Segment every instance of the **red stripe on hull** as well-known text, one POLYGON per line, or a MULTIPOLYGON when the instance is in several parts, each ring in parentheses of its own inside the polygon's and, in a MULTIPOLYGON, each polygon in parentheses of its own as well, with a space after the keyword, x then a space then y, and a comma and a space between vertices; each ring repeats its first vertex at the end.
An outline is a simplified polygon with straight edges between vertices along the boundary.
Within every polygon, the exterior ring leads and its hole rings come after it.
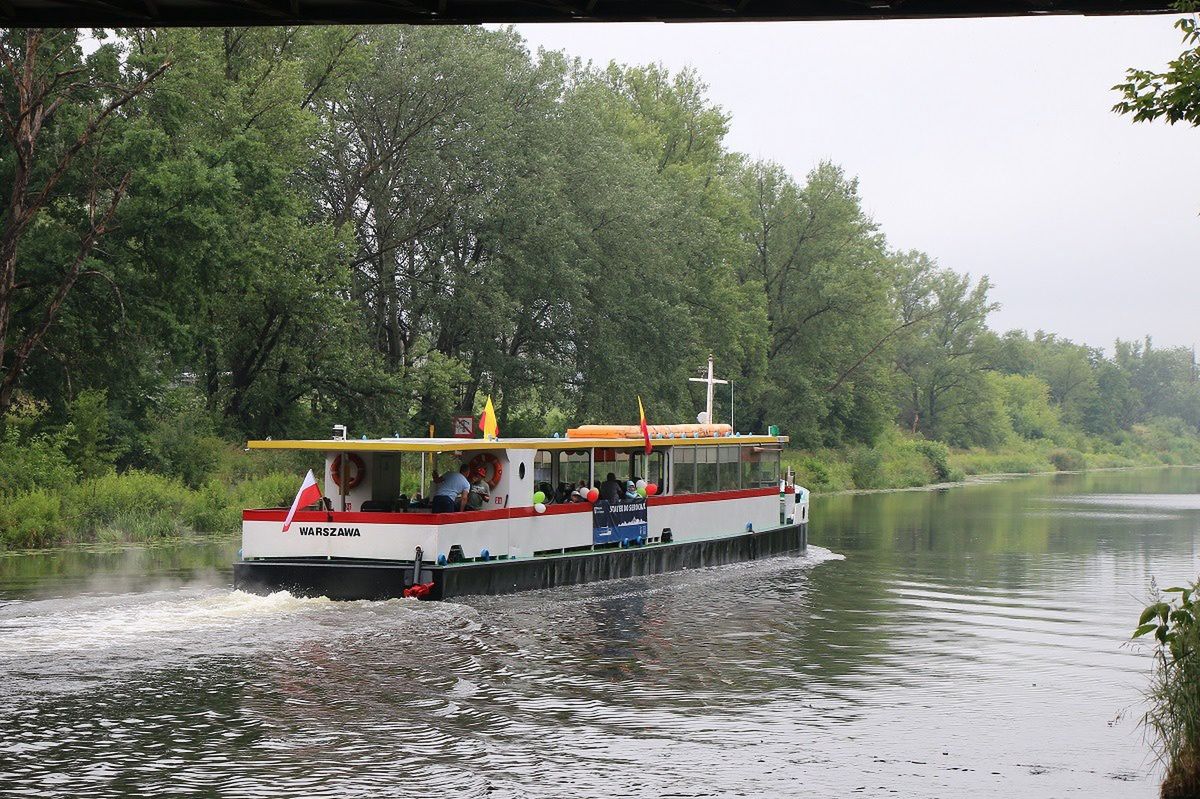
MULTIPOLYGON (((348 523, 352 522, 382 524, 429 524, 444 525, 528 517, 536 515, 532 507, 519 507, 445 514, 422 512, 403 513, 300 511, 296 513, 292 524, 301 522, 327 523, 331 522, 348 523)), ((772 488, 743 489, 691 494, 647 497, 649 507, 778 496, 778 489, 772 488)), ((287 513, 287 508, 243 510, 243 521, 277 521, 282 523, 287 513)), ((593 506, 589 503, 571 503, 547 506, 544 516, 589 512, 593 506)))

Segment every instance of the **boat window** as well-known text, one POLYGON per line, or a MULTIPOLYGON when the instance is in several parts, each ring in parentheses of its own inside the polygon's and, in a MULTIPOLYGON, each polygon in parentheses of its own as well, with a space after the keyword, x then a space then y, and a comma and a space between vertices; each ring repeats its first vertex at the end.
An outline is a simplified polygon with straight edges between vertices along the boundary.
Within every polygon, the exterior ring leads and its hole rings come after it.
POLYGON ((781 450, 766 450, 757 446, 747 446, 741 448, 742 484, 744 488, 758 488, 773 487, 778 486, 781 450))
POLYGON ((536 450, 533 459, 533 473, 534 491, 541 491, 545 493, 548 503, 554 503, 557 492, 555 488, 553 470, 555 453, 547 450, 536 450))
POLYGON ((580 450, 578 451, 564 451, 557 453, 559 458, 557 479, 559 495, 558 501, 569 501, 573 490, 582 482, 585 486, 590 487, 591 460, 591 450, 580 450))
POLYGON ((728 490, 738 490, 741 486, 741 477, 739 463, 739 446, 716 446, 718 463, 718 475, 719 489, 723 491, 728 490))
POLYGON ((665 493, 667 488, 664 484, 665 472, 665 458, 662 449, 655 449, 648 457, 644 452, 639 452, 636 456, 633 470, 633 474, 649 483, 658 484, 660 493, 665 493))
POLYGON ((685 446, 672 447, 672 493, 681 494, 694 493, 696 484, 695 461, 695 447, 685 446))
POLYGON ((718 473, 717 453, 718 447, 714 446, 693 447, 696 451, 696 492, 708 492, 717 491, 719 486, 718 473))

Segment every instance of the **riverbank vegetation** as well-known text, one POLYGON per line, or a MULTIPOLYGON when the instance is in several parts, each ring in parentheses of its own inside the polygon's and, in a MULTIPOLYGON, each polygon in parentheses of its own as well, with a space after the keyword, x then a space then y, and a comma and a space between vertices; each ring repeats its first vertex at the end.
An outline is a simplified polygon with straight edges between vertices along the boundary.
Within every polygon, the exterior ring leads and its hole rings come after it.
MULTIPOLYGON (((9 546, 235 527, 237 507, 287 501, 305 464, 240 453, 245 438, 327 436, 333 423, 349 423, 353 435, 424 435, 494 398, 503 435, 547 434, 577 423, 635 421, 639 393, 652 422, 689 421, 702 404, 701 389, 686 380, 711 352, 736 389, 736 427, 747 432, 776 424, 792 438, 800 479, 818 490, 916 485, 975 473, 1200 462, 1200 386, 1191 350, 1117 341, 1107 352, 1047 333, 990 330, 991 285, 919 252, 897 250, 865 211, 857 182, 843 166, 823 161, 802 177, 727 148, 729 117, 709 100, 699 75, 649 66, 583 64, 557 52, 530 53, 517 33, 476 28, 310 28, 126 30, 91 40, 74 30, 0 31, 2 127, 0 248, 0 538, 9 546)), ((715 415, 730 419, 733 398, 721 391, 715 415)))
POLYGON ((1161 790, 1162 799, 1184 799, 1200 795, 1200 623, 1197 619, 1200 609, 1197 593, 1200 585, 1194 585, 1168 588, 1142 612, 1133 639, 1150 636, 1154 646, 1154 664, 1150 687, 1146 695, 1150 707, 1141 719, 1157 755, 1166 771, 1161 790))

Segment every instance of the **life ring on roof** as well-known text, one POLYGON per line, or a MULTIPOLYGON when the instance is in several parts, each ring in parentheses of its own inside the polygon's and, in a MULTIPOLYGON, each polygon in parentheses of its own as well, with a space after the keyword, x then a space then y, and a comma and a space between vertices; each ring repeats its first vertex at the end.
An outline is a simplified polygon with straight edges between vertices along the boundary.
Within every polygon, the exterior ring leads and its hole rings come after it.
POLYGON ((485 452, 477 455, 468 463, 469 469, 473 472, 477 469, 483 470, 485 479, 491 489, 495 490, 503 474, 503 464, 494 454, 485 452))
POLYGON ((360 485, 366 476, 365 462, 361 456, 356 453, 348 453, 348 460, 349 467, 345 486, 341 486, 342 462, 342 455, 338 454, 331 463, 330 470, 332 480, 337 487, 349 491, 360 485))

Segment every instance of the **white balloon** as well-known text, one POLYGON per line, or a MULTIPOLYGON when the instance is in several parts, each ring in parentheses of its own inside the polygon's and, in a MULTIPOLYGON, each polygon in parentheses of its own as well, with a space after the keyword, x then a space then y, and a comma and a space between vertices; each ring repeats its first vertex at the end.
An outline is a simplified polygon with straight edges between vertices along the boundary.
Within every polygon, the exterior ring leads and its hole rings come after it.
POLYGON ((534 505, 534 509, 536 513, 541 514, 546 511, 546 505, 543 503, 538 503, 534 505))
POLYGON ((647 481, 643 479, 639 479, 636 483, 636 488, 641 489, 645 489, 647 485, 647 481))

